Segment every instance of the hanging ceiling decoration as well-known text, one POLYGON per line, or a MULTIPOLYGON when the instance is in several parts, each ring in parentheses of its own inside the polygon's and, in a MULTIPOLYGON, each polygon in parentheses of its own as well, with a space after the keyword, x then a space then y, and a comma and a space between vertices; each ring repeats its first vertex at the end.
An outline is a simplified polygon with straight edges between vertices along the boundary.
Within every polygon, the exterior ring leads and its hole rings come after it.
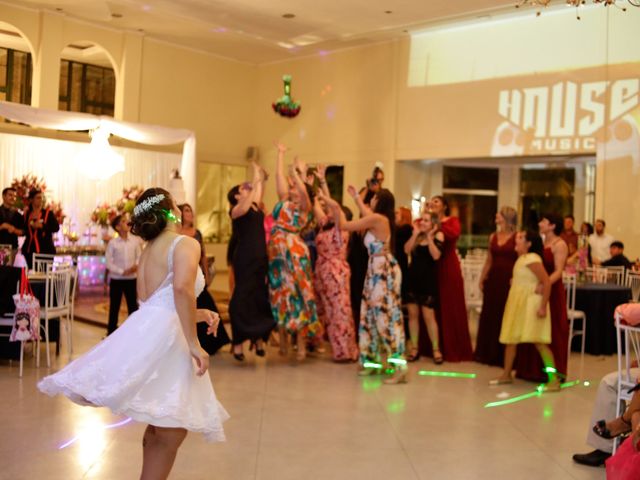
MULTIPOLYGON (((627 3, 635 7, 640 7, 640 0, 589 0, 594 4, 603 4, 605 7, 612 6, 616 7, 625 12, 627 7, 618 5, 618 3, 627 3)), ((540 8, 545 8, 549 6, 552 0, 522 0, 514 7, 519 8, 525 6, 539 7, 536 13, 537 17, 542 13, 540 8)), ((566 5, 577 8, 576 17, 579 21, 580 18, 578 10, 580 6, 586 5, 588 0, 565 0, 566 5)))
POLYGON ((100 126, 90 131, 91 143, 79 153, 75 160, 77 168, 88 178, 92 180, 105 180, 125 169, 124 158, 113 150, 108 141, 110 133, 106 128, 100 126))

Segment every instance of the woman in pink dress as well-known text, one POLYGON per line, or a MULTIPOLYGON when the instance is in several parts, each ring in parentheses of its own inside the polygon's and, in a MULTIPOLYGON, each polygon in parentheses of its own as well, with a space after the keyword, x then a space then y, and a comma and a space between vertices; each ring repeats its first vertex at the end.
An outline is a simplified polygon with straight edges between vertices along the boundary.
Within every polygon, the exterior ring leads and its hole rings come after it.
MULTIPOLYGON (((332 347, 333 360, 337 362, 349 362, 357 360, 359 351, 357 346, 351 306, 350 287, 350 267, 346 260, 349 237, 348 232, 339 229, 339 219, 328 215, 329 211, 324 202, 316 197, 314 212, 319 228, 315 241, 318 255, 315 267, 314 284, 318 302, 318 311, 332 347)), ((315 174, 325 195, 330 196, 324 173, 324 166, 319 166, 315 174)))
POLYGON ((459 261, 456 252, 456 243, 462 231, 458 217, 449 216, 449 206, 447 200, 441 196, 434 196, 430 202, 430 210, 440 218, 440 229, 445 237, 441 259, 438 262, 438 286, 440 294, 436 316, 439 321, 439 325, 441 340, 441 350, 445 361, 450 362, 472 361, 472 350, 467 315, 462 274, 459 261))
MULTIPOLYGON (((539 224, 540 234, 544 236, 543 264, 548 274, 552 285, 549 306, 551 316, 552 340, 550 345, 555 361, 555 367, 561 378, 566 377, 568 360, 568 343, 569 327, 566 308, 566 299, 564 286, 562 280, 562 274, 566 264, 568 253, 568 247, 559 235, 562 231, 563 225, 563 218, 555 214, 545 214, 539 224)), ((518 356, 516 364, 517 377, 527 380, 538 382, 545 382, 547 378, 542 362, 534 346, 530 344, 520 344, 518 348, 518 356)))

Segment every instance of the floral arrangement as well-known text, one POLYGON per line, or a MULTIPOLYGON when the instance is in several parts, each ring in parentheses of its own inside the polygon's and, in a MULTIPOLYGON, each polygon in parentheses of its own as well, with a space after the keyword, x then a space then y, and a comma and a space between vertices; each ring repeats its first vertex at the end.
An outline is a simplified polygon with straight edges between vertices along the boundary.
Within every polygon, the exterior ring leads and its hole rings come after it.
POLYGON ((118 211, 115 206, 110 205, 107 203, 103 203, 95 208, 91 215, 91 221, 96 224, 105 227, 109 226, 112 220, 118 215, 118 211))
POLYGON ((272 103, 272 107, 275 112, 281 116, 291 118, 295 117, 300 113, 301 105, 293 100, 291 96, 291 75, 283 75, 284 89, 284 95, 277 100, 276 102, 272 103))
MULTIPOLYGON (((18 178, 14 179, 11 184, 11 187, 15 189, 17 193, 16 208, 23 210, 29 206, 29 193, 33 190, 39 190, 45 194, 47 187, 44 179, 38 177, 32 174, 28 174, 18 178)), ((45 208, 49 208, 55 216, 59 224, 62 224, 66 215, 60 202, 52 201, 46 204, 46 194, 45 197, 45 208)))
POLYGON ((135 185, 128 188, 123 189, 123 194, 121 198, 117 201, 115 207, 118 214, 127 213, 132 214, 134 208, 137 200, 143 192, 143 189, 139 186, 135 185))
POLYGON ((16 178, 11 182, 11 187, 15 189, 17 193, 16 208, 23 210, 28 206, 29 202, 28 197, 31 190, 39 190, 44 193, 46 190, 46 184, 43 179, 31 174, 27 174, 20 178, 16 178))

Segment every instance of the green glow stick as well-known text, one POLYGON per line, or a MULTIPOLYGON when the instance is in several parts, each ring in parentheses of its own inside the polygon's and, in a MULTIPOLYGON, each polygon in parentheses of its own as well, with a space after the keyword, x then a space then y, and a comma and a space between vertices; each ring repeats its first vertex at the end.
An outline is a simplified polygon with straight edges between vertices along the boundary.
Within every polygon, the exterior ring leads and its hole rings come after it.
POLYGON ((465 378, 476 378, 476 374, 474 373, 447 372, 436 371, 432 371, 420 370, 417 375, 426 376, 446 377, 465 378))
POLYGON ((363 365, 364 368, 368 368, 381 369, 382 367, 382 365, 377 363, 371 362, 365 362, 363 365))

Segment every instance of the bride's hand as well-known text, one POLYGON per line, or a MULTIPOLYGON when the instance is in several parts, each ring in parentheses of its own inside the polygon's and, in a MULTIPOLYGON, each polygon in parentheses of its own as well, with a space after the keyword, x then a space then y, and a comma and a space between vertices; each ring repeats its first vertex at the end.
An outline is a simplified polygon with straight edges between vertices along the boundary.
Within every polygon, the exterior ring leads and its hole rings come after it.
POLYGON ((205 351, 202 348, 198 343, 190 348, 191 357, 192 356, 196 363, 197 368, 196 375, 201 376, 205 374, 208 368, 209 364, 209 354, 205 351))
POLYGON ((206 322, 208 326, 207 333, 213 335, 214 337, 217 336, 217 331, 219 326, 220 320, 219 314, 210 310, 204 309, 197 309, 197 322, 206 322))

